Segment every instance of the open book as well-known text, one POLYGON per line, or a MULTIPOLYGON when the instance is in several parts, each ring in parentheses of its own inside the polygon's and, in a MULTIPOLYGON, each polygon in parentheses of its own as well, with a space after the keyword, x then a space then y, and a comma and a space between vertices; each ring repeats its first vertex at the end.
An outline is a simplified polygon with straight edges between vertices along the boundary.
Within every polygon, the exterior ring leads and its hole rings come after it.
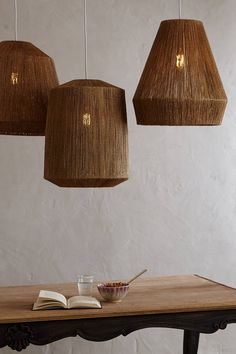
POLYGON ((52 309, 61 308, 65 309, 82 308, 101 308, 101 304, 100 303, 96 298, 88 296, 74 296, 70 298, 67 300, 64 295, 61 294, 56 292, 50 291, 41 290, 37 299, 33 306, 33 310, 39 310, 52 309))

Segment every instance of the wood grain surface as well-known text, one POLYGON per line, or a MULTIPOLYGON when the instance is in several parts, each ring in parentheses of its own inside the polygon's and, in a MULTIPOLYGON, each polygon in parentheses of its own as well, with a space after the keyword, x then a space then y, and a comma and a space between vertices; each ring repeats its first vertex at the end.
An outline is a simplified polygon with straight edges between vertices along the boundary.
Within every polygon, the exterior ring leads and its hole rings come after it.
MULTIPOLYGON (((112 317, 155 314, 165 314, 220 310, 236 309, 236 290, 200 277, 193 275, 185 276, 172 276, 138 280, 130 287, 130 291, 125 299, 120 303, 112 303, 102 302, 102 309, 84 309, 32 311, 32 306, 38 295, 40 289, 58 291, 68 297, 78 295, 77 290, 77 284, 73 283, 69 284, 53 284, 11 287, 4 287, 0 288, 0 323, 10 323, 27 322, 48 321, 74 319, 112 317)), ((101 300, 101 299, 95 286, 92 294, 101 300)))
POLYGON ((0 134, 17 135, 44 135, 46 122, 47 108, 49 93, 51 89, 58 85, 58 80, 53 60, 39 49, 29 42, 15 41, 4 41, 0 43, 0 127, 0 134))
POLYGON ((161 22, 159 29, 141 77, 135 94, 133 100, 138 124, 149 125, 217 125, 221 124, 227 101, 223 86, 218 71, 202 22, 193 20, 169 20, 161 22))
POLYGON ((125 95, 124 90, 99 80, 74 80, 58 87, 51 91, 47 118, 45 152, 45 164, 44 177, 53 183, 63 187, 112 187, 128 179, 128 140, 125 95))

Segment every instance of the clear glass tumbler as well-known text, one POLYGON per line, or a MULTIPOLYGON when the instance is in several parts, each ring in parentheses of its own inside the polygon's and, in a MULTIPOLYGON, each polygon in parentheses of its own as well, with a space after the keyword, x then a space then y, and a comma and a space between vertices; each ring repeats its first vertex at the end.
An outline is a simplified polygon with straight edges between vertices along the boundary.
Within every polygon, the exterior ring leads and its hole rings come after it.
POLYGON ((78 275, 78 289, 79 295, 86 296, 91 296, 92 292, 92 291, 94 276, 90 275, 78 275))

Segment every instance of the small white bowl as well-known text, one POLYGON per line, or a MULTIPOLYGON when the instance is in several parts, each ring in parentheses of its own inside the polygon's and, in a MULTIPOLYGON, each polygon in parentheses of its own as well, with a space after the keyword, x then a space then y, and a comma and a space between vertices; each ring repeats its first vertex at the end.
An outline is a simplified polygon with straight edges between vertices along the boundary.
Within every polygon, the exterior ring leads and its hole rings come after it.
POLYGON ((111 302, 121 302, 122 300, 127 294, 129 290, 129 284, 125 283, 104 283, 97 285, 98 290, 103 298, 105 300, 111 302))

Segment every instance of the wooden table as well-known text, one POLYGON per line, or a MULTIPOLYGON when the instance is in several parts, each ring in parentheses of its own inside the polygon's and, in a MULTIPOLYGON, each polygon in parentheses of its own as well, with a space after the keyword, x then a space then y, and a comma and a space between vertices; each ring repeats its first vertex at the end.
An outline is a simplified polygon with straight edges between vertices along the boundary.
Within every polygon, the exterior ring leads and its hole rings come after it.
MULTIPOLYGON (((121 335, 125 336, 136 330, 153 327, 175 328, 184 330, 183 354, 197 354, 200 333, 213 333, 220 329, 225 329, 228 323, 236 323, 236 290, 195 275, 187 276, 173 276, 139 280, 132 285, 129 293, 122 303, 103 303, 103 309, 87 309, 32 311, 32 305, 41 289, 58 291, 69 297, 77 293, 77 284, 38 285, 14 287, 0 287, 0 347, 8 346, 13 349, 19 351, 31 344, 38 345, 44 345, 66 337, 79 336, 91 341, 106 341, 121 335)), ((98 294, 94 288, 94 295, 98 297, 98 294)))

